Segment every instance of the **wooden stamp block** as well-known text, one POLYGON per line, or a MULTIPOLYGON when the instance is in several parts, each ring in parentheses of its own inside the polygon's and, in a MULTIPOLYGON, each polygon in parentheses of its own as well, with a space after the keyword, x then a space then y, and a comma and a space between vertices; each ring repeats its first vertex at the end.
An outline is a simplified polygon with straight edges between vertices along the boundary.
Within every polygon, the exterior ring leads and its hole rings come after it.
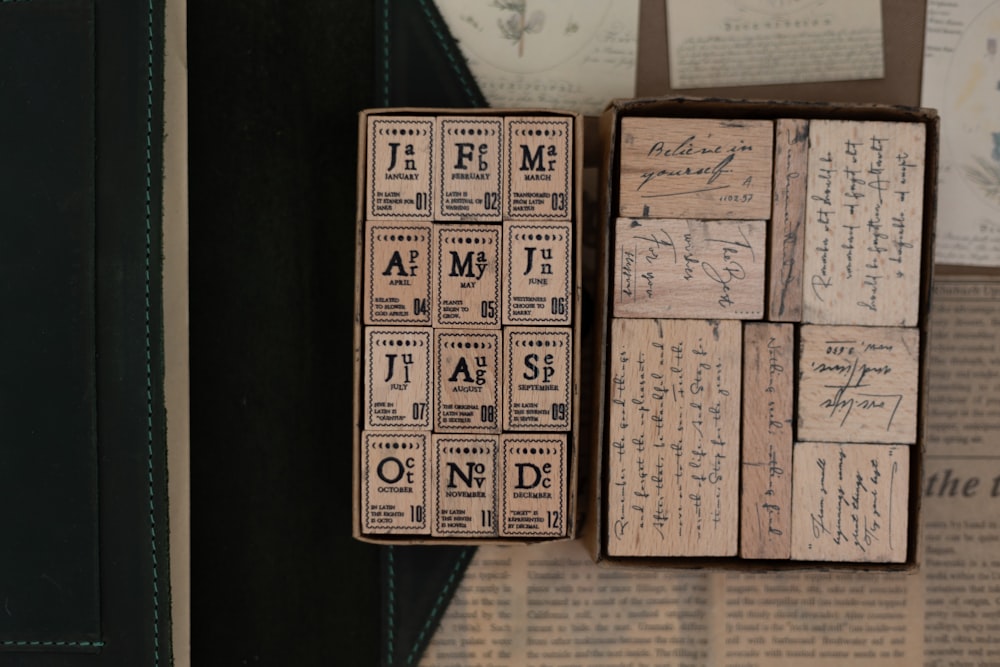
POLYGON ((504 125, 505 157, 504 220, 569 221, 573 219, 573 145, 574 135, 572 118, 563 117, 529 117, 507 116, 504 125))
POLYGON ((791 541, 791 484, 794 405, 794 325, 773 323, 745 323, 743 333, 743 378, 741 488, 740 515, 740 557, 745 558, 786 559, 790 557, 791 541))
POLYGON ((500 431, 500 394, 501 333, 497 331, 436 330, 434 334, 435 344, 435 382, 434 419, 435 429, 440 432, 495 433, 500 431))
POLYGON ((547 434, 505 434, 500 436, 501 448, 501 513, 500 535, 512 537, 557 537, 565 535, 567 530, 566 504, 566 484, 568 461, 566 436, 547 434))
POLYGON ((434 173, 433 156, 435 119, 431 117, 373 115, 368 117, 368 174, 366 220, 433 220, 434 173))
POLYGON ((684 320, 612 319, 608 374, 611 382, 607 419, 609 425, 607 545, 610 556, 733 556, 737 553, 739 520, 741 323, 734 320, 684 320))
POLYGON ((803 300, 803 322, 830 324, 860 324, 874 326, 916 326, 918 322, 923 198, 925 127, 919 123, 824 121, 814 120, 810 122, 803 300))
POLYGON ((364 429, 433 430, 433 408, 430 389, 433 382, 431 358, 432 348, 432 328, 405 328, 367 327, 365 333, 364 429))
POLYGON ((431 292, 432 228, 428 223, 398 223, 376 224, 366 226, 366 278, 364 300, 364 324, 409 324, 430 325, 430 305, 433 301, 431 292))
POLYGON ((802 278, 805 242, 805 220, 809 121, 798 119, 778 119, 775 128, 774 186, 771 218, 769 223, 770 255, 768 319, 772 321, 799 322, 802 317, 802 278))
POLYGON ((884 443, 912 444, 916 442, 919 380, 919 330, 911 328, 803 325, 800 330, 797 439, 807 441, 884 443))
POLYGON ((758 319, 763 313, 767 244, 765 221, 717 221, 619 218, 616 223, 614 317, 661 317, 697 319, 758 319))
POLYGON ((499 117, 479 116, 439 116, 437 120, 437 135, 440 148, 438 154, 440 181, 437 190, 436 219, 440 221, 466 221, 501 222, 502 145, 503 119, 499 117))
POLYGON ((532 224, 506 221, 503 227, 504 239, 503 270, 503 324, 534 324, 569 325, 572 321, 573 290, 572 267, 573 230, 571 224, 532 224))
POLYGON ((871 562, 905 562, 907 549, 909 473, 909 447, 871 444, 797 443, 794 451, 792 517, 792 559, 799 560, 871 562))
POLYGON ((771 169, 774 125, 770 121, 674 118, 624 117, 621 121, 620 196, 619 216, 639 218, 767 219, 771 212, 771 169))
POLYGON ((501 282, 500 256, 502 243, 500 226, 480 226, 472 227, 438 224, 434 226, 435 240, 435 266, 436 300, 433 310, 435 326, 457 328, 478 327, 499 329, 501 321, 500 312, 501 282))
POLYGON ((565 328, 510 327, 503 330, 504 375, 503 396, 504 406, 502 423, 504 431, 569 431, 572 425, 573 369, 573 343, 571 329, 565 328))
POLYGON ((430 532, 434 536, 494 536, 498 534, 497 507, 497 485, 499 440, 497 436, 472 435, 432 435, 433 448, 434 517, 430 532))
POLYGON ((428 493, 429 451, 429 433, 406 433, 364 432, 363 437, 363 457, 361 481, 363 532, 370 534, 404 533, 411 534, 429 534, 430 497, 428 493))

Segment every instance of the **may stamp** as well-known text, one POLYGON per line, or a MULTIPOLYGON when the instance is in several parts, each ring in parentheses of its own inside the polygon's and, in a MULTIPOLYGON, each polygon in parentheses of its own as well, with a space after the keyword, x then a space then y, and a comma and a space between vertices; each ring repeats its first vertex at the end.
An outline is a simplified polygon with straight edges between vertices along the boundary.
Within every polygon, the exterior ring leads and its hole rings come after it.
POLYGON ((615 231, 614 316, 685 319, 757 319, 763 315, 766 263, 766 221, 730 221, 618 218, 615 231))
POLYGON ((568 328, 512 327, 504 330, 504 389, 503 430, 508 431, 569 431, 572 425, 573 369, 572 331, 568 328))
POLYGON ((500 329, 501 273, 500 262, 501 244, 501 227, 497 225, 463 226, 436 224, 434 228, 435 238, 435 266, 436 300, 433 310, 434 326, 455 328, 476 327, 500 329))
POLYGON ((386 224, 369 224, 366 230, 367 269, 366 273, 364 323, 369 324, 403 324, 430 325, 431 279, 432 226, 427 223, 390 223, 386 224))
POLYGON ((432 438, 434 456, 433 461, 434 476, 435 510, 431 530, 432 536, 495 536, 498 532, 497 507, 497 485, 499 440, 497 436, 473 435, 444 435, 434 434, 432 438))
POLYGON ((437 432, 496 433, 500 431, 500 393, 501 331, 436 330, 434 334, 435 344, 436 387, 434 424, 437 432))
POLYGON ((918 400, 920 331, 914 328, 805 325, 800 328, 800 346, 797 439, 803 441, 851 442, 915 444, 917 435, 917 408, 918 400))
POLYGON ((442 116, 437 118, 438 140, 440 148, 438 155, 440 182, 437 190, 438 196, 436 219, 440 221, 466 221, 501 222, 501 188, 503 167, 502 154, 503 119, 499 117, 483 116, 442 116))
POLYGON ((544 537, 559 537, 567 534, 566 512, 567 442, 565 435, 526 434, 505 434, 501 436, 501 517, 499 536, 544 537))
POLYGON ((367 198, 366 218, 370 220, 433 220, 433 157, 435 118, 431 117, 371 115, 368 119, 368 145, 367 198))
POLYGON ((621 120, 620 216, 641 218, 766 219, 771 215, 771 182, 773 127, 772 121, 752 120, 626 117, 621 120))
POLYGON ((504 223, 503 280, 503 324, 530 324, 567 325, 572 322, 573 281, 572 259, 573 235, 571 224, 533 224, 508 221, 504 223))
POLYGON ((364 429, 431 430, 433 410, 431 392, 433 380, 431 360, 432 342, 430 328, 405 328, 369 327, 365 330, 364 429))
POLYGON ((362 495, 363 532, 370 534, 404 533, 430 534, 428 502, 429 438, 428 433, 396 433, 364 432, 363 439, 362 495))
POLYGON ((503 216, 505 220, 570 221, 573 217, 573 148, 574 136, 573 119, 566 117, 541 117, 511 116, 505 118, 504 136, 505 146, 505 180, 503 216))

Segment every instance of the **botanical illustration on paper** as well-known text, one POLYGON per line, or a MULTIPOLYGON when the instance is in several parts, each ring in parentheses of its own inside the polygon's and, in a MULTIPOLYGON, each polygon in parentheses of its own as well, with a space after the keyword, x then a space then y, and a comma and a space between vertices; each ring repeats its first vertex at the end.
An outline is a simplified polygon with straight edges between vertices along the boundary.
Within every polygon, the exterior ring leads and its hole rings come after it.
POLYGON ((527 35, 540 33, 544 27, 546 16, 544 12, 537 10, 528 15, 527 10, 527 0, 494 0, 493 6, 505 12, 511 12, 504 17, 497 20, 497 24, 504 38, 514 43, 518 49, 518 57, 523 57, 524 53, 525 41, 527 35))
POLYGON ((995 208, 1000 208, 1000 57, 997 46, 1000 29, 1000 1, 991 5, 969 23, 954 53, 947 78, 948 98, 951 108, 943 110, 942 119, 945 140, 951 149, 965 158, 958 169, 959 175, 984 202, 995 208))

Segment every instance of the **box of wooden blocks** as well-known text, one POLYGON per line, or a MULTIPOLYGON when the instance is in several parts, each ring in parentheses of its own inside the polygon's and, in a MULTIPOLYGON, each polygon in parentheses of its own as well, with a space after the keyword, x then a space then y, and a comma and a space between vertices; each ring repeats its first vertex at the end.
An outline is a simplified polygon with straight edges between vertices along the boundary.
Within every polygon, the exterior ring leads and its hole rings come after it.
POLYGON ((573 113, 536 110, 444 110, 408 108, 370 110, 360 113, 356 240, 354 406, 354 536, 361 540, 395 544, 426 543, 532 542, 574 537, 576 517, 580 368, 582 119, 573 113))
POLYGON ((605 564, 754 569, 838 568, 905 570, 917 567, 928 304, 932 271, 938 129, 935 111, 877 106, 677 99, 613 101, 601 118, 603 199, 597 321, 606 323, 596 337, 595 437, 592 461, 592 494, 585 534, 594 559, 605 564))

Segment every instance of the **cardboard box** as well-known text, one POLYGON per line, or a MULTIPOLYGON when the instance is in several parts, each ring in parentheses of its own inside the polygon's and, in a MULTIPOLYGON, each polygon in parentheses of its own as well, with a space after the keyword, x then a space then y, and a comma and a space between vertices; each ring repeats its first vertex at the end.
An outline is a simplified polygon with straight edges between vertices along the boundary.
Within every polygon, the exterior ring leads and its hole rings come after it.
MULTIPOLYGON (((592 433, 587 519, 581 533, 595 562, 607 566, 622 566, 731 569, 745 571, 832 569, 884 571, 905 571, 917 568, 921 545, 921 475, 927 395, 928 308, 932 281, 939 122, 935 110, 874 105, 781 102, 678 98, 612 100, 599 121, 602 148, 599 223, 600 229, 595 321, 604 324, 595 331, 593 408, 596 421, 592 433), (616 223, 621 214, 619 186, 623 148, 623 119, 629 119, 628 128, 644 125, 636 120, 654 118, 689 119, 724 121, 774 121, 788 119, 899 122, 919 124, 924 129, 924 168, 918 185, 922 186, 922 216, 917 327, 920 335, 918 369, 919 387, 916 405, 916 443, 909 446, 907 469, 898 477, 908 485, 906 552, 903 562, 842 562, 823 560, 751 559, 738 556, 612 556, 609 549, 609 527, 616 523, 611 505, 621 503, 613 498, 614 480, 609 479, 612 452, 612 408, 622 403, 615 403, 613 380, 621 375, 622 360, 614 356, 611 343, 616 260, 616 223)), ((664 471, 640 470, 650 486, 664 471)), ((771 315, 766 307, 764 320, 806 322, 775 314, 771 315)), ((681 173, 655 170, 640 174, 640 179, 681 173)), ((648 521, 662 515, 656 508, 642 515, 648 521)), ((674 153, 689 152, 689 144, 679 144, 674 153)), ((795 348, 798 365, 798 336, 796 331, 795 348)), ((656 252, 667 247, 658 240, 656 252)), ((776 251, 769 245, 768 256, 776 251)), ((768 286, 775 279, 768 275, 768 286)))
MULTIPOLYGON (((581 249, 582 212, 583 118, 575 113, 548 110, 391 108, 362 110, 359 116, 355 283, 353 399, 353 536, 363 541, 387 544, 476 544, 486 542, 525 543, 575 538, 578 523, 577 482, 580 453, 582 272, 581 249), (432 327, 441 281, 435 280, 437 249, 425 258, 424 234, 438 224, 454 230, 489 228, 499 232, 508 230, 500 214, 509 207, 519 212, 515 217, 531 233, 530 267, 550 290, 543 295, 552 302, 552 317, 525 317, 518 327, 555 327, 570 336, 569 426, 558 424, 540 431, 500 432, 504 414, 489 415, 498 427, 465 434, 453 423, 438 434, 437 423, 426 429, 407 424, 396 430, 398 442, 385 436, 393 430, 366 431, 366 375, 371 373, 366 358, 366 336, 377 327, 423 328, 429 333, 466 334, 474 347, 476 336, 501 336, 513 324, 500 324, 503 299, 498 297, 492 309, 458 329, 442 324, 432 327), (438 501, 436 446, 449 447, 441 460, 451 480, 515 480, 510 484, 541 484, 549 469, 562 472, 559 480, 544 480, 553 488, 561 487, 563 502, 542 508, 545 521, 535 536, 526 520, 519 527, 502 529, 502 483, 495 481, 484 493, 496 500, 477 498, 471 518, 455 516, 454 500, 438 501), (444 180, 454 178, 455 169, 483 166, 497 150, 495 117, 533 140, 515 156, 500 142, 500 160, 519 159, 536 172, 546 171, 558 193, 542 198, 535 184, 546 177, 531 176, 532 183, 502 182, 495 172, 478 182, 467 176, 467 194, 445 192, 444 180), (462 439, 487 438, 506 443, 508 434, 523 445, 527 456, 509 476, 484 464, 483 451, 490 449, 501 467, 505 458, 496 446, 470 445, 480 459, 460 460, 466 447, 453 444, 462 439), (384 477, 404 485, 396 491, 421 492, 423 503, 415 507, 393 502, 393 494, 378 495, 385 485, 364 472, 364 461, 378 454, 384 477), (536 248, 539 242, 567 241, 550 230, 568 218, 572 226, 566 277, 552 263, 557 253, 536 248), (442 163, 436 138, 426 132, 459 137, 476 136, 474 148, 464 142, 446 170, 433 165, 442 163), (376 240, 404 235, 404 251, 373 253, 371 227, 379 228, 376 240), (374 177, 373 160, 391 162, 394 175, 408 168, 413 176, 374 177), (443 530, 433 515, 436 502, 448 508, 453 520, 443 530), (368 282, 386 285, 388 299, 372 303, 368 282), (376 149, 368 144, 369 131, 385 133, 392 139, 376 149), (369 261, 374 255, 391 268, 392 277, 370 269, 369 261), (568 162, 552 162, 565 146, 573 150, 568 162), (568 285, 567 296, 551 296, 552 285, 568 285), (377 507, 367 506, 363 497, 389 497, 377 507), (408 469, 405 455, 412 451, 423 456, 408 469), (390 534, 393 521, 402 526, 399 534, 390 534), (540 118, 537 129, 521 121, 540 118), (375 453, 370 456, 364 445, 370 440, 375 453), (434 209, 449 207, 443 218, 434 209), (469 205, 467 217, 457 212, 469 205)), ((469 363, 452 372, 430 371, 430 393, 433 397, 450 375, 466 381, 488 371, 469 363)), ((547 339, 539 339, 540 350, 528 349, 527 369, 546 381, 547 339)), ((472 260, 447 263, 469 272, 470 280, 490 274, 472 260)), ((525 498, 542 497, 543 491, 511 489, 511 495, 523 503, 525 498)), ((393 359, 395 378, 404 372, 402 354, 393 359)), ((498 386, 495 404, 503 406, 507 389, 498 386)), ((452 311, 471 307, 456 299, 452 311)), ((559 420, 565 419, 566 404, 560 403, 559 420)), ((493 374, 501 376, 502 355, 493 374)), ((467 243, 479 248, 470 232, 467 243)), ((519 517, 536 509, 519 509, 519 517)))

